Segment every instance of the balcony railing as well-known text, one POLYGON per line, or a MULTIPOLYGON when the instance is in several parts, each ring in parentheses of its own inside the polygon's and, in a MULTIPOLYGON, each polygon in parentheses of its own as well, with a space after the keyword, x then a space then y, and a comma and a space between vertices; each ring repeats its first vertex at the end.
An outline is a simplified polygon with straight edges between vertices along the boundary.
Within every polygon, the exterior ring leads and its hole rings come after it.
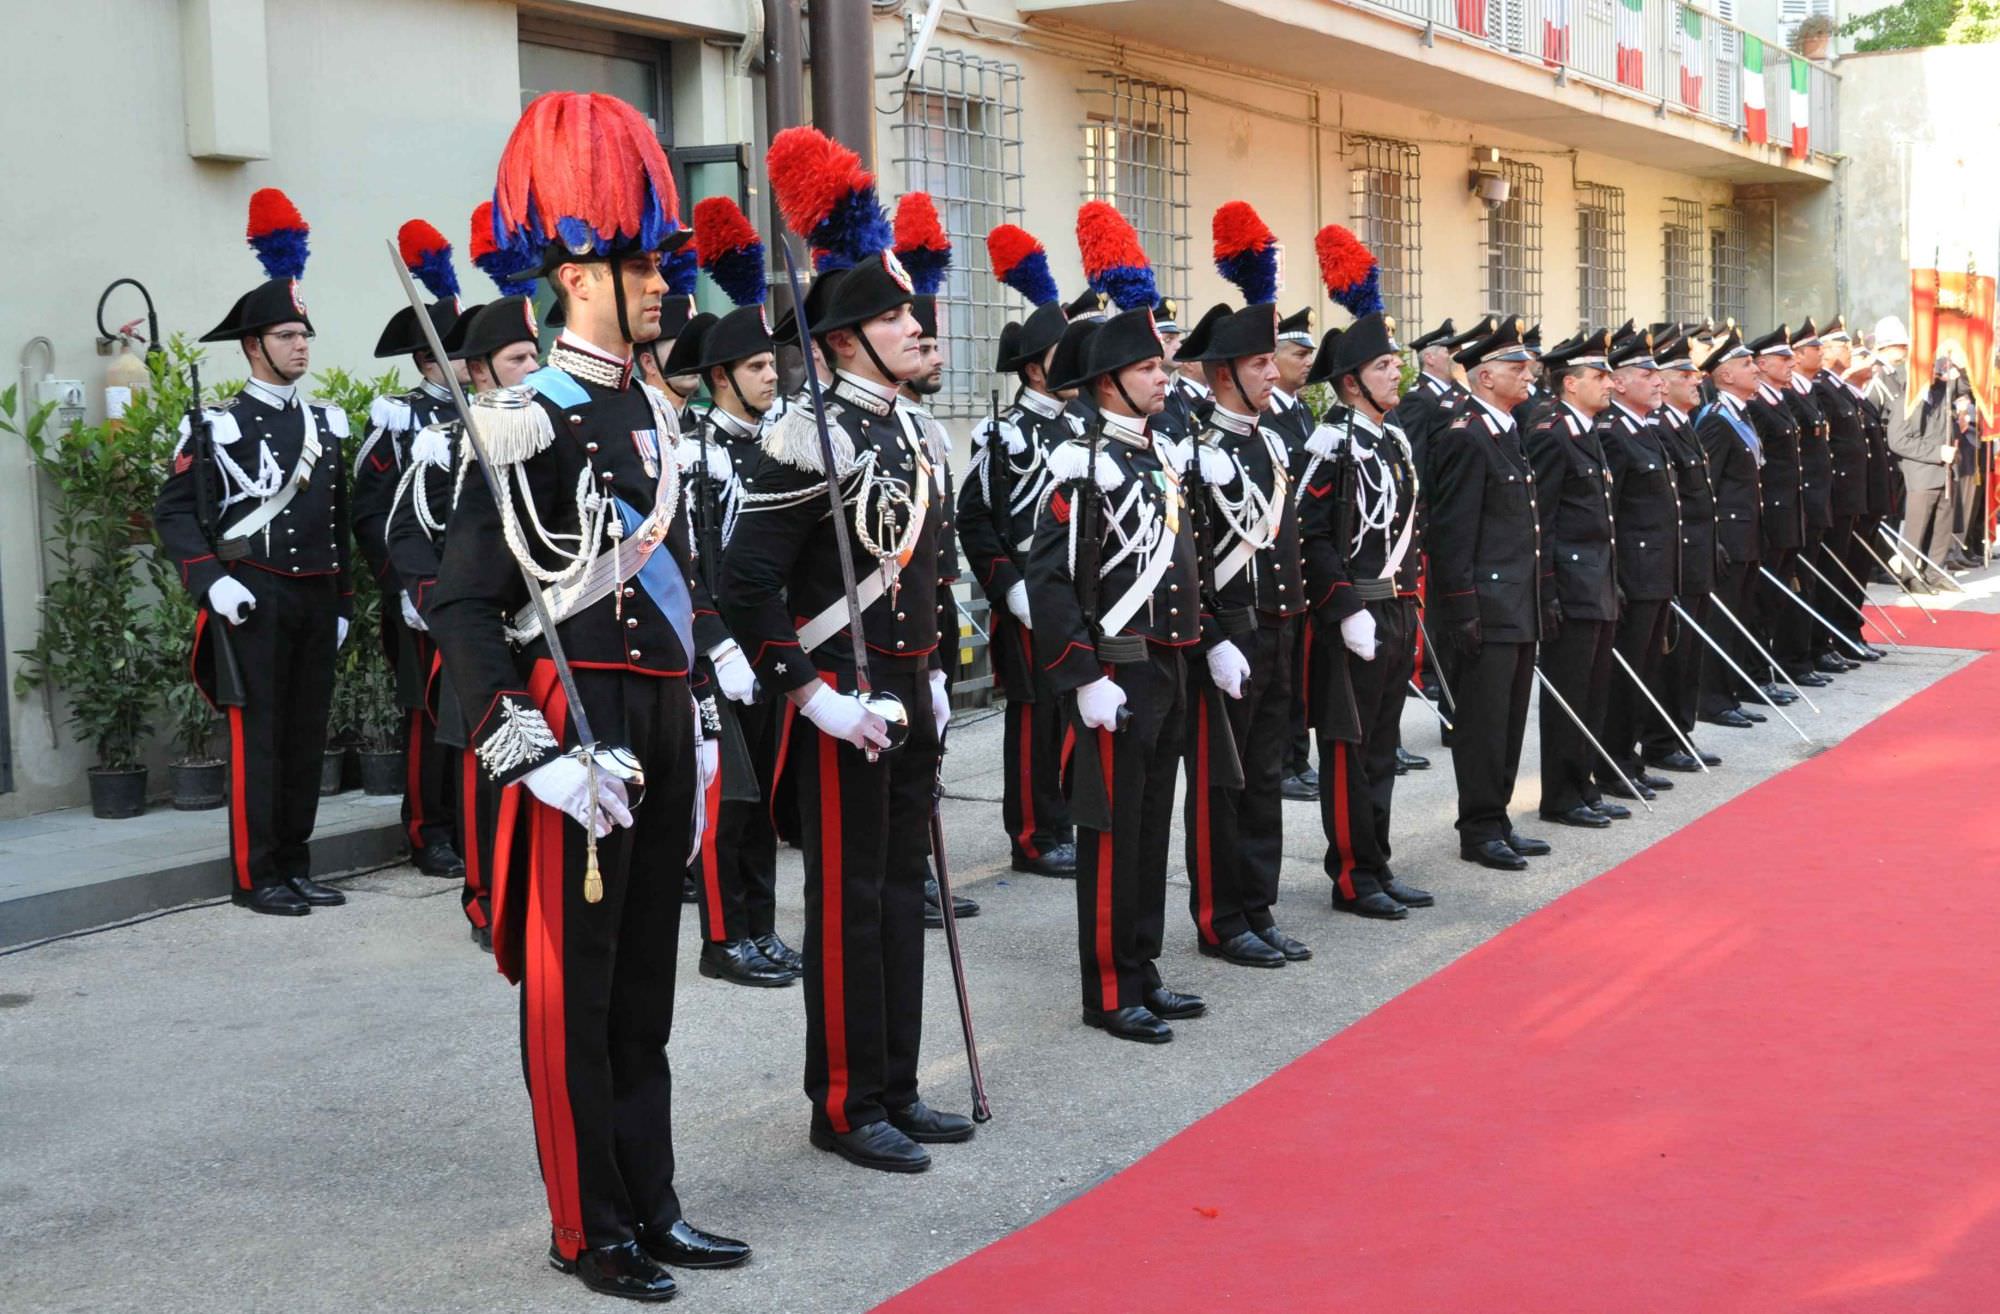
MULTIPOLYGON (((1548 69, 1558 81, 1575 80, 1654 104, 1661 113, 1696 117, 1735 131, 1744 130, 1745 48, 1756 35, 1679 0, 1341 0, 1361 8, 1394 15, 1424 28, 1427 40, 1442 38, 1480 46, 1548 69)), ((1791 54, 1779 41, 1762 41, 1763 95, 1769 142, 1785 145, 1792 143, 1791 54)), ((1805 61, 1810 150, 1832 154, 1837 148, 1838 74, 1822 63, 1805 61)))

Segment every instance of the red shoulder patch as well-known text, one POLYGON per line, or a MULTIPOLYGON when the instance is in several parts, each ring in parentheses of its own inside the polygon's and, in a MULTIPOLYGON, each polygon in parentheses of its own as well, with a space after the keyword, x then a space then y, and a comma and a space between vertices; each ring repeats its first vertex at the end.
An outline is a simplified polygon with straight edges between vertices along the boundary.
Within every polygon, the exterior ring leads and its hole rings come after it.
POLYGON ((184 449, 175 456, 172 473, 176 476, 187 473, 193 466, 193 455, 184 449))
POLYGON ((1058 491, 1051 494, 1050 509, 1058 524, 1068 524, 1070 517, 1070 508, 1067 499, 1058 491))

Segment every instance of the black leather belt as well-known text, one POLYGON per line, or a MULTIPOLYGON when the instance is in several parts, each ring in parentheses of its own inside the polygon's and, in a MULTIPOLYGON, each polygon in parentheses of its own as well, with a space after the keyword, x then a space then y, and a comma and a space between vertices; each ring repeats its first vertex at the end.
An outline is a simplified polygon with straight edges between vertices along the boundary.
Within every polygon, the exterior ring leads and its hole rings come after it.
POLYGON ((1391 600, 1397 595, 1393 579, 1374 578, 1358 580, 1351 582, 1357 597, 1365 601, 1382 601, 1391 600))
POLYGON ((1120 635, 1101 638, 1097 645, 1097 654, 1101 662, 1114 665, 1137 664, 1148 660, 1147 643, 1144 637, 1136 635, 1120 635))

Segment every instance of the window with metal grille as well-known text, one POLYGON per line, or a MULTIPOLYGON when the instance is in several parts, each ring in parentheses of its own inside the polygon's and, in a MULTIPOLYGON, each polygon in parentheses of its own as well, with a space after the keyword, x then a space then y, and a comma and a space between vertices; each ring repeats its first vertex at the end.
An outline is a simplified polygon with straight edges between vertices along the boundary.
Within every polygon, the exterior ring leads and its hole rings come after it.
POLYGON ((895 126, 898 164, 906 189, 932 195, 952 245, 952 264, 938 302, 940 340, 945 354, 944 387, 933 402, 936 413, 953 416, 984 413, 992 381, 993 348, 1012 309, 1011 295, 992 277, 984 237, 994 226, 1023 217, 1020 65, 936 48, 927 54, 904 101, 902 118, 895 126))
POLYGON ((1577 186, 1578 222, 1578 313, 1581 326, 1617 326, 1625 317, 1625 262, 1624 195, 1621 188, 1581 181, 1577 186))
POLYGON ((1701 202, 1668 196, 1663 202, 1662 217, 1665 318, 1677 321, 1696 321, 1703 317, 1703 272, 1702 207, 1701 202))
POLYGON ((1503 159, 1499 166, 1510 187, 1506 201, 1486 205, 1482 222, 1484 255, 1482 286, 1487 314, 1523 316, 1531 325, 1541 318, 1542 217, 1541 212, 1542 169, 1534 165, 1503 159))
POLYGON ((1730 317, 1741 323, 1746 313, 1748 278, 1747 234, 1743 213, 1734 207, 1715 205, 1708 210, 1709 292, 1709 313, 1718 323, 1730 317))
POLYGON ((1354 163, 1349 169, 1350 216, 1355 232, 1377 257, 1380 274, 1380 287, 1386 311, 1412 333, 1421 332, 1421 223, 1419 147, 1412 143, 1360 134, 1343 137, 1343 151, 1354 163))
POLYGON ((1132 223, 1153 268, 1159 293, 1185 302, 1189 277, 1188 126, 1187 96, 1185 89, 1105 71, 1092 71, 1096 82, 1078 89, 1089 111, 1083 127, 1084 200, 1108 200, 1132 223))

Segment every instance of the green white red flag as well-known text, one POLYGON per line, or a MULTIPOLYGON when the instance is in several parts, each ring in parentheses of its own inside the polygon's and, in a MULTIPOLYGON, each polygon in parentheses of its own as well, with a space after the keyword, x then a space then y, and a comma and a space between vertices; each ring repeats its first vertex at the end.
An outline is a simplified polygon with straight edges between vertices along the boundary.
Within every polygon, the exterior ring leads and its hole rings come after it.
POLYGON ((1809 155, 1809 62, 1800 57, 1793 55, 1790 59, 1790 110, 1792 130, 1791 155, 1802 160, 1809 155))
POLYGON ((1644 90, 1643 11, 1643 0, 1618 0, 1615 8, 1616 24, 1616 55, 1615 78, 1618 83, 1639 90, 1644 90))
POLYGON ((1707 59, 1707 31, 1702 17, 1694 8, 1683 6, 1681 10, 1680 97, 1686 108, 1698 111, 1702 108, 1705 72, 1707 59))
POLYGON ((1743 40, 1742 83, 1742 102, 1745 131, 1750 142, 1760 144, 1768 142, 1768 125, 1765 98, 1765 85, 1762 42, 1756 37, 1746 35, 1743 40))

